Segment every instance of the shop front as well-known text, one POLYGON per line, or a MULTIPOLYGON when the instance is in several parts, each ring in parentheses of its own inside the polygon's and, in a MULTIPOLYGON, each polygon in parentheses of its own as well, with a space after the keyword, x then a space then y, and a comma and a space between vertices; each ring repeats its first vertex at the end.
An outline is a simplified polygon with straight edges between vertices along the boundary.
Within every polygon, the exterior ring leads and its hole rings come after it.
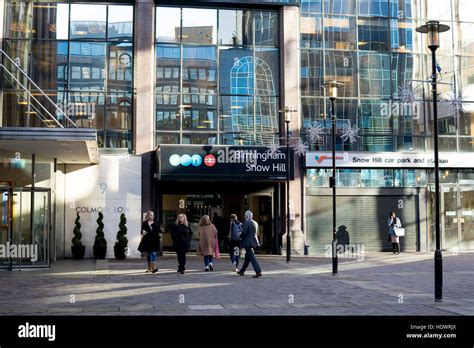
POLYGON ((241 222, 247 209, 254 213, 254 219, 259 225, 258 237, 261 246, 256 250, 265 253, 278 253, 281 246, 281 235, 285 232, 283 227, 285 205, 282 198, 288 168, 286 150, 282 149, 272 154, 264 147, 186 146, 169 146, 163 145, 157 151, 158 164, 157 203, 165 230, 163 237, 164 250, 170 249, 172 245, 169 231, 179 213, 185 213, 194 232, 194 237, 190 249, 195 249, 198 242, 197 236, 198 222, 203 215, 209 215, 218 229, 221 248, 226 249, 230 223, 230 214, 236 214, 241 222))
MULTIPOLYGON (((345 153, 336 153, 336 167, 337 197, 336 201, 337 219, 337 238, 340 244, 363 245, 365 251, 376 251, 391 250, 391 244, 386 240, 388 217, 391 211, 395 211, 406 231, 405 237, 401 238, 401 251, 425 251, 434 250, 435 232, 434 220, 435 202, 435 190, 433 168, 434 155, 425 153, 345 153)), ((443 250, 456 251, 474 250, 473 228, 474 204, 473 196, 474 178, 472 158, 471 154, 455 153, 440 153, 441 243, 443 250)), ((306 205, 307 240, 313 253, 322 254, 331 242, 332 208, 332 192, 328 185, 331 174, 332 154, 327 152, 311 152, 306 155, 307 190, 306 205)))

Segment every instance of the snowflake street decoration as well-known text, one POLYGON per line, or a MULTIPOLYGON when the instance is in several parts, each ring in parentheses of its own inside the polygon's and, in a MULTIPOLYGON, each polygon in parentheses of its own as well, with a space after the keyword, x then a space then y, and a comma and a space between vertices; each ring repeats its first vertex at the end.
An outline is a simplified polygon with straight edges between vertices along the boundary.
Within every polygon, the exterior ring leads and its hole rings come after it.
POLYGON ((461 115, 459 114, 464 111, 463 108, 463 99, 462 92, 458 93, 457 94, 453 92, 451 97, 445 100, 454 108, 455 112, 455 115, 457 116, 461 115))
POLYGON ((325 131, 323 126, 319 123, 318 122, 314 122, 307 130, 308 139, 311 144, 314 144, 319 143, 323 141, 325 135, 325 131))
POLYGON ((271 155, 274 155, 280 152, 279 149, 280 145, 274 142, 272 144, 271 142, 268 146, 267 145, 268 149, 266 152, 271 155))
POLYGON ((417 97, 419 90, 418 88, 413 88, 408 82, 407 84, 399 86, 398 88, 398 92, 400 99, 401 103, 405 104, 414 103, 417 99, 417 97))
POLYGON ((356 125, 352 126, 349 122, 349 124, 345 125, 342 133, 341 138, 344 142, 348 140, 352 144, 357 141, 359 131, 359 127, 356 125))
POLYGON ((299 138, 293 147, 293 149, 294 151, 297 156, 305 156, 305 155, 309 148, 306 142, 304 142, 300 139, 299 138))

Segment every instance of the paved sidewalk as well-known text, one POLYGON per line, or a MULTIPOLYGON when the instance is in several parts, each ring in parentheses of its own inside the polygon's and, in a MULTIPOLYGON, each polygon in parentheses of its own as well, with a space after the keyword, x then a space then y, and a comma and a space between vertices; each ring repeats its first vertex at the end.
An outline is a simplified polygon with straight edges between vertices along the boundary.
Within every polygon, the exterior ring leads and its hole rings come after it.
POLYGON ((474 315, 474 253, 444 254, 444 302, 434 303, 434 266, 433 253, 407 253, 397 256, 386 253, 366 254, 364 260, 340 259, 338 276, 331 275, 331 259, 304 256, 294 257, 288 265, 284 256, 257 256, 264 272, 262 278, 254 279, 251 265, 244 277, 231 272, 231 264, 226 256, 215 262, 215 272, 204 272, 202 258, 188 256, 187 273, 183 275, 176 273, 177 263, 174 254, 167 254, 159 260, 160 271, 155 274, 145 273, 145 262, 137 260, 83 260, 79 261, 63 260, 54 263, 51 269, 0 272, 0 315, 353 315, 357 316, 374 315, 425 315, 432 316, 459 315, 474 315))

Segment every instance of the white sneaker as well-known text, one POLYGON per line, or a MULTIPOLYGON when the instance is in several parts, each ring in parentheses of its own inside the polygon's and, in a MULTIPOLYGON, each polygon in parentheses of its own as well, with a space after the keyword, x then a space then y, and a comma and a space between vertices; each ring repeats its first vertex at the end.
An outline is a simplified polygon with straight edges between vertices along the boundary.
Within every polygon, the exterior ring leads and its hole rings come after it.
POLYGON ((237 271, 236 262, 234 262, 233 265, 233 272, 236 272, 237 271))

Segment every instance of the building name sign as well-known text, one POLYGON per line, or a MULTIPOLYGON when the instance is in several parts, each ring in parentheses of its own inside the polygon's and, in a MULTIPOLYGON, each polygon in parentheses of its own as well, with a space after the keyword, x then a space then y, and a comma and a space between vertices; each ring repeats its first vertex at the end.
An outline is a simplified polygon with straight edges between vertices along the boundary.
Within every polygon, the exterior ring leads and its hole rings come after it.
MULTIPOLYGON (((336 167, 347 168, 434 168, 434 154, 426 153, 370 153, 336 152, 336 167)), ((472 168, 474 165, 474 155, 467 153, 439 153, 439 166, 442 168, 472 168)), ((306 168, 328 168, 332 167, 332 152, 308 152, 306 155, 306 168)))
POLYGON ((240 1, 232 0, 195 0, 192 2, 199 3, 232 3, 237 4, 235 3, 253 4, 266 5, 264 4, 273 5, 288 5, 295 6, 299 5, 300 1, 298 0, 238 0, 240 1))
MULTIPOLYGON (((286 148, 280 148, 277 152, 273 153, 269 152, 267 147, 247 147, 243 146, 239 147, 225 146, 171 146, 163 145, 157 150, 159 179, 164 180, 188 179, 233 180, 239 180, 250 178, 264 180, 285 180, 287 176, 287 159, 286 148)), ((290 157, 290 178, 293 178, 292 151, 290 157)))

